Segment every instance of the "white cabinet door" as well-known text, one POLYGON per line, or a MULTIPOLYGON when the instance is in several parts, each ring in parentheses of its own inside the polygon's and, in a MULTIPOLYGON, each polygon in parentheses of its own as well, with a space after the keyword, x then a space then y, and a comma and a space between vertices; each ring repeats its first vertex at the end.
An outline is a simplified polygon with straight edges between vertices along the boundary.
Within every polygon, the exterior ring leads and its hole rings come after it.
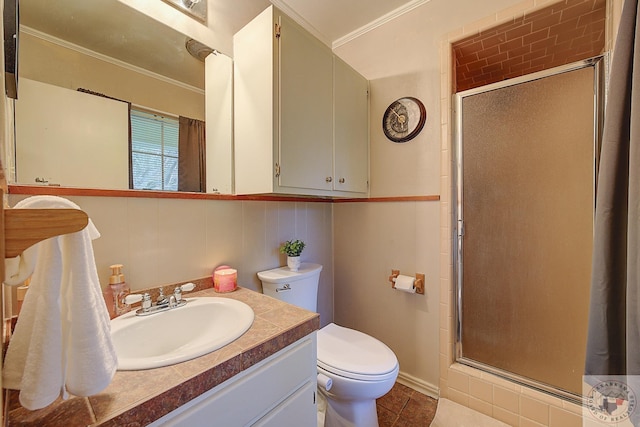
POLYGON ((336 56, 334 62, 334 154, 335 158, 334 189, 340 191, 364 193, 368 192, 368 165, 369 127, 368 94, 368 81, 336 56))
POLYGON ((232 180, 233 172, 233 148, 232 144, 233 134, 233 83, 232 75, 233 69, 232 61, 228 56, 220 55, 208 55, 205 61, 205 88, 207 96, 205 100, 206 126, 206 183, 205 192, 209 193, 232 194, 233 190, 232 180))
POLYGON ((43 179, 49 183, 63 186, 108 189, 129 189, 129 161, 128 134, 129 113, 127 103, 26 79, 20 78, 20 97, 15 103, 16 138, 20 143, 16 145, 16 183, 36 186, 43 179))
POLYGON ((234 35, 234 134, 235 188, 237 194, 265 194, 269 193, 353 197, 367 196, 368 187, 368 81, 337 58, 334 71, 334 56, 331 49, 278 10, 271 6, 234 35))
POLYGON ((278 138, 275 112, 277 97, 274 91, 277 80, 274 76, 275 71, 275 43, 273 7, 269 7, 234 35, 234 74, 233 78, 234 144, 234 160, 235 190, 237 194, 274 193, 274 175, 276 159, 274 157, 274 141, 278 138))
POLYGON ((152 423, 148 427, 235 426, 265 425, 276 426, 300 426, 315 425, 317 410, 315 397, 317 368, 317 352, 316 333, 314 332, 290 345, 264 360, 222 383, 152 423), (278 424, 270 421, 290 418, 289 424, 278 424), (301 419, 302 423, 290 423, 301 419), (312 423, 306 422, 313 419, 312 423))
POLYGON ((280 142, 279 146, 280 168, 279 186, 284 187, 293 187, 324 190, 332 190, 332 137, 332 55, 331 50, 286 16, 281 15, 281 27, 279 60, 280 110, 280 142))
POLYGON ((317 411, 315 402, 316 383, 308 382, 294 393, 285 401, 274 409, 268 414, 253 425, 256 427, 294 427, 309 426, 314 427, 317 423, 317 411))

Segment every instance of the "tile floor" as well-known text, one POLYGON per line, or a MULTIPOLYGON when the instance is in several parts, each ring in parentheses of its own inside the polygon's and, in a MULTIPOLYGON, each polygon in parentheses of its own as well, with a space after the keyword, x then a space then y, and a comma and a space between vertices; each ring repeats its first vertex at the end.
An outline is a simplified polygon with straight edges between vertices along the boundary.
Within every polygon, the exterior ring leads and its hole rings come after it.
POLYGON ((402 384, 396 383, 390 392, 377 400, 377 410, 379 423, 379 427, 425 427, 429 426, 435 415, 438 400, 418 392, 402 384))

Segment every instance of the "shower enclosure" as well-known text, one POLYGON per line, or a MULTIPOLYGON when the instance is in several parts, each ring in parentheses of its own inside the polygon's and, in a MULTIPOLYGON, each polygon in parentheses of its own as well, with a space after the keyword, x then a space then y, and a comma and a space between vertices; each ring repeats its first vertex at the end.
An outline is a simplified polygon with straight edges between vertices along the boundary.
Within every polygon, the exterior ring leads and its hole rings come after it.
POLYGON ((603 98, 603 57, 545 71, 455 94, 456 138, 454 159, 456 163, 455 219, 455 258, 457 322, 456 356, 457 361, 572 400, 580 399, 585 353, 591 265, 594 198, 603 98))

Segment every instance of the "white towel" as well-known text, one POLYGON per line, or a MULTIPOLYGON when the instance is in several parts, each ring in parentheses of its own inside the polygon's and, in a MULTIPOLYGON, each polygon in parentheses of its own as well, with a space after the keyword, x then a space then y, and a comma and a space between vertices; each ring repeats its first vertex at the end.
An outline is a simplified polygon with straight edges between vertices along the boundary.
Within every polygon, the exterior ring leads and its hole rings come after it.
MULTIPOLYGON (((23 407, 32 410, 43 408, 61 396, 66 399, 68 392, 77 396, 87 396, 97 394, 109 385, 117 368, 117 359, 111 339, 109 315, 104 302, 97 273, 92 245, 92 240, 101 236, 90 219, 88 226, 81 231, 47 239, 25 250, 19 258, 8 260, 5 264, 7 269, 5 283, 16 285, 33 271, 33 276, 6 354, 3 372, 3 385, 7 388, 20 390, 19 400, 23 407)), ((15 208, 49 209, 55 208, 80 209, 77 205, 63 198, 52 196, 34 196, 17 203, 15 208)))

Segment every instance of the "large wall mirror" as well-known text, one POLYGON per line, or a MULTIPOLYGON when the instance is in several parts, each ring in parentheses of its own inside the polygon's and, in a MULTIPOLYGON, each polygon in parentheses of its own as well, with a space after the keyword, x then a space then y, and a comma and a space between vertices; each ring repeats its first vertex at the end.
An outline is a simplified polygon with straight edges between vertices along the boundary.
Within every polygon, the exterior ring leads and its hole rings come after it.
POLYGON ((178 162, 173 156, 178 155, 177 138, 182 142, 183 136, 177 129, 183 118, 206 123, 206 157, 201 163, 211 174, 199 174, 202 184, 200 189, 183 189, 168 181, 166 189, 231 193, 231 165, 212 164, 221 162, 230 163, 231 141, 231 59, 199 43, 116 0, 21 0, 18 98, 15 105, 15 166, 12 183, 31 185, 58 185, 70 187, 109 189, 161 189, 133 187, 129 171, 141 158, 154 160, 162 174, 177 168, 178 162), (129 134, 130 119, 133 138, 141 141, 139 158, 130 157, 129 134), (147 139, 159 136, 162 145, 146 145, 147 139), (160 157, 156 156, 158 148, 162 150, 160 157))

